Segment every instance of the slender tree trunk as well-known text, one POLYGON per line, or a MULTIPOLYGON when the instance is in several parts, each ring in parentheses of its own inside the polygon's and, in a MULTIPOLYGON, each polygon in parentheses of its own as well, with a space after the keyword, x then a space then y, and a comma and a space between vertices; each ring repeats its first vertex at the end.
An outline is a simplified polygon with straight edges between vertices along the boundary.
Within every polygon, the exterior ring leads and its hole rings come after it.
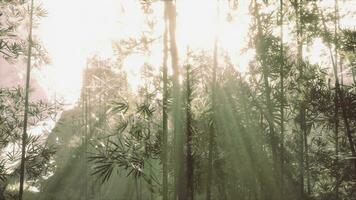
MULTIPOLYGON (((85 183, 86 197, 88 199, 90 199, 92 194, 90 188, 90 179, 88 162, 87 158, 88 146, 89 139, 91 138, 92 134, 92 129, 91 105, 92 104, 91 99, 91 91, 90 84, 88 88, 87 103, 88 101, 87 106, 88 106, 87 111, 87 117, 88 131, 86 135, 85 136, 84 156, 85 157, 83 157, 85 165, 84 171, 85 169, 85 179, 86 185, 85 183)), ((89 83, 91 83, 90 81, 89 83)))
MULTIPOLYGON (((213 164, 214 144, 215 140, 214 139, 215 135, 216 121, 215 116, 216 108, 215 110, 216 100, 216 86, 217 88, 216 80, 216 76, 218 64, 218 33, 216 33, 215 37, 213 53, 213 57, 212 84, 212 105, 211 103, 212 109, 212 117, 209 129, 208 159, 207 179, 206 200, 211 200, 212 183, 213 179, 213 164)), ((217 25, 220 16, 219 15, 219 1, 217 1, 217 25)))
MULTIPOLYGON (((356 74, 355 70, 353 66, 351 66, 352 78, 354 84, 356 85, 356 74)), ((353 54, 356 54, 356 53, 353 49, 353 54)))
MULTIPOLYGON (((273 177, 274 185, 278 185, 277 183, 279 179, 278 172, 279 167, 280 169, 279 161, 277 153, 278 145, 278 137, 276 136, 275 129, 273 114, 273 106, 271 98, 271 90, 269 82, 269 71, 267 67, 265 48, 266 48, 265 43, 263 36, 263 31, 259 11, 259 6, 255 0, 254 3, 254 10, 256 18, 257 24, 257 30, 256 49, 257 55, 261 61, 263 77, 264 87, 265 91, 264 93, 266 101, 267 111, 268 125, 269 127, 270 143, 272 151, 273 169, 273 177)), ((274 189, 274 191, 270 191, 270 195, 274 198, 278 198, 277 190, 274 189)))
POLYGON ((304 199, 305 195, 305 185, 304 183, 305 179, 304 172, 305 174, 304 157, 305 152, 304 149, 304 144, 305 146, 304 139, 305 135, 306 135, 304 131, 305 127, 304 125, 305 119, 305 107, 304 102, 301 102, 300 111, 300 126, 302 133, 301 131, 299 140, 300 150, 299 154, 300 153, 299 157, 300 167, 300 189, 301 198, 304 199))
POLYGON ((178 53, 176 41, 176 9, 175 4, 170 0, 166 0, 165 3, 165 8, 167 16, 168 24, 168 28, 170 43, 170 51, 173 73, 173 89, 172 93, 173 101, 173 116, 174 138, 174 143, 175 167, 174 172, 175 178, 175 182, 174 199, 178 198, 179 200, 183 200, 185 192, 184 181, 185 175, 184 177, 183 150, 183 142, 182 121, 181 119, 182 115, 181 110, 180 93, 179 74, 178 57, 178 53))
POLYGON ((206 200, 211 200, 211 192, 213 176, 213 155, 214 147, 215 127, 215 109, 216 99, 215 95, 216 91, 216 72, 218 64, 218 37, 216 36, 214 44, 213 65, 212 89, 212 116, 209 133, 208 161, 207 180, 206 200))
POLYGON ((280 112, 281 116, 280 125, 281 132, 280 151, 280 166, 281 164, 280 171, 280 183, 279 181, 280 189, 280 199, 282 199, 284 195, 284 55, 283 38, 284 34, 283 29, 283 15, 284 17, 283 10, 283 0, 280 0, 280 38, 281 36, 280 43, 280 55, 281 59, 280 64, 280 90, 281 94, 280 99, 280 112))
MULTIPOLYGON (((89 91, 87 87, 89 85, 85 84, 84 87, 84 92, 85 90, 84 97, 84 134, 83 138, 82 155, 82 160, 84 177, 83 192, 83 198, 84 196, 86 200, 87 198, 87 167, 86 158, 87 140, 88 132, 89 122, 88 118, 89 114, 88 110, 89 106, 88 101, 89 91)), ((86 76, 85 78, 87 78, 86 76)))
POLYGON ((164 21, 165 27, 163 39, 163 103, 162 116, 163 120, 162 141, 162 154, 163 176, 163 200, 168 200, 168 147, 167 149, 168 143, 168 111, 167 113, 168 107, 167 109, 168 103, 168 85, 167 87, 168 81, 167 63, 168 61, 168 32, 167 25, 168 27, 167 17, 168 19, 167 9, 165 9, 164 14, 164 21))
POLYGON ((338 0, 335 0, 334 3, 334 14, 335 12, 334 21, 334 46, 335 60, 336 68, 339 63, 340 73, 340 82, 342 87, 343 85, 343 72, 342 57, 338 58, 339 56, 338 50, 339 42, 338 44, 339 39, 339 35, 338 37, 339 31, 339 18, 340 20, 339 11, 338 0))
MULTIPOLYGON (((255 12, 257 20, 257 27, 258 31, 257 36, 257 46, 258 56, 260 56, 262 61, 263 78, 265 91, 265 95, 267 108, 268 118, 272 120, 273 119, 273 115, 271 97, 271 90, 268 77, 269 77, 269 71, 266 65, 266 56, 264 52, 265 44, 264 46, 263 33, 262 26, 257 3, 255 2, 255 12)), ((275 133, 275 128, 273 122, 273 121, 268 120, 269 124, 271 140, 271 144, 274 163, 275 165, 277 162, 277 147, 275 133)))
POLYGON ((334 104, 335 113, 334 114, 335 125, 334 129, 335 141, 335 152, 336 156, 335 167, 335 171, 336 175, 335 179, 335 186, 336 200, 340 199, 339 198, 339 178, 340 180, 338 173, 339 175, 339 166, 338 168, 339 162, 339 132, 339 119, 338 115, 339 111, 338 101, 339 103, 338 96, 339 95, 335 95, 334 104))
MULTIPOLYGON (((81 163, 81 167, 84 167, 84 161, 83 159, 84 155, 83 151, 84 152, 83 148, 85 140, 86 124, 86 99, 85 94, 86 96, 85 83, 85 79, 84 77, 83 85, 81 93, 81 104, 82 108, 81 113, 82 121, 81 134, 81 145, 82 145, 80 161, 81 163)), ((82 197, 84 197, 84 184, 81 180, 80 185, 80 192, 82 197)))
POLYGON ((31 0, 30 15, 29 33, 28 40, 28 49, 27 68, 26 73, 25 104, 24 117, 23 128, 21 156, 20 173, 19 197, 19 200, 23 200, 23 193, 25 177, 25 165, 26 153, 27 133, 28 112, 29 110, 29 100, 30 80, 31 66, 32 46, 32 30, 33 18, 34 0, 31 0))
POLYGON ((213 164, 213 155, 214 131, 214 122, 212 122, 209 126, 209 137, 208 158, 208 162, 207 179, 207 183, 206 196, 206 200, 211 200, 211 191, 213 175, 212 176, 213 164))
MULTIPOLYGON (((336 200, 340 199, 339 198, 339 171, 339 166, 338 168, 339 162, 339 119, 338 114, 339 110, 338 101, 339 103, 338 95, 335 95, 335 101, 334 99, 335 109, 334 117, 335 123, 334 131, 335 143, 335 152, 336 156, 335 165, 335 171, 336 175, 335 179, 335 188, 336 200)), ((335 66, 337 69, 338 55, 338 22, 339 18, 338 13, 338 0, 335 0, 334 10, 335 12, 334 29, 335 33, 334 31, 335 38, 334 36, 335 54, 335 66)), ((342 72, 342 66, 340 63, 340 71, 342 72)), ((343 83, 343 79, 342 77, 341 79, 342 85, 343 83)), ((341 72, 341 78, 342 74, 341 72)))
POLYGON ((310 195, 311 195, 311 188, 310 177, 310 173, 309 156, 309 148, 307 138, 308 133, 310 133, 310 132, 306 126, 305 124, 304 144, 305 146, 305 162, 307 183, 307 194, 310 195))
POLYGON ((186 168, 187 184, 186 183, 187 190, 186 188, 187 193, 186 200, 193 200, 194 198, 194 163, 192 151, 193 139, 192 123, 191 102, 191 97, 192 91, 190 83, 190 66, 188 63, 186 71, 186 104, 187 102, 186 109, 186 136, 187 134, 186 143, 186 162, 187 166, 186 168))
MULTIPOLYGON (((300 109, 299 113, 300 121, 300 127, 301 131, 300 138, 300 171, 300 190, 301 198, 303 199, 305 195, 304 192, 305 191, 304 186, 304 174, 305 170, 304 161, 304 146, 307 146, 307 142, 306 121, 306 108, 305 101, 306 100, 302 99, 300 103, 300 109)), ((301 16, 302 0, 295 0, 296 25, 297 33, 297 49, 298 47, 297 56, 297 64, 300 76, 302 80, 304 79, 303 66, 303 34, 301 20, 301 16)), ((304 94, 301 94, 303 98, 304 98, 304 94)))

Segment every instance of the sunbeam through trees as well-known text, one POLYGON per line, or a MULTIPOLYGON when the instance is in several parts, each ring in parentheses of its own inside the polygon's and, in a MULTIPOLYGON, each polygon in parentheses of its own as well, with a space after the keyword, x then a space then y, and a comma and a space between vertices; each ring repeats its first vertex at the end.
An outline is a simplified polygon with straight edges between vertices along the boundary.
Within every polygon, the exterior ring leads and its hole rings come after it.
POLYGON ((56 1, 34 0, 0 0, 0 200, 312 200, 356 200, 356 0, 125 0, 68 0, 56 1))

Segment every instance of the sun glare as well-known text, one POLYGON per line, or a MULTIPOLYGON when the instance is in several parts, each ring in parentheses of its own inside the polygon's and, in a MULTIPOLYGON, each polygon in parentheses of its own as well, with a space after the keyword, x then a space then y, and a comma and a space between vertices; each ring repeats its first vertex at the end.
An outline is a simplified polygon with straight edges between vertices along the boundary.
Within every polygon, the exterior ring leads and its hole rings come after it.
MULTIPOLYGON (((114 0, 100 0, 90 1, 80 0, 74 1, 65 0, 61 1, 43 1, 42 3, 49 13, 47 17, 43 19, 38 33, 51 56, 52 62, 47 66, 42 67, 37 75, 39 81, 47 91, 50 98, 61 97, 69 104, 73 104, 79 96, 82 80, 82 73, 86 65, 86 59, 93 55, 98 55, 103 58, 113 58, 112 42, 129 37, 139 36, 144 29, 144 16, 137 1, 125 1, 121 2, 114 0)), ((231 52, 232 60, 239 70, 244 71, 252 55, 241 54, 241 50, 246 44, 246 40, 250 19, 247 14, 247 4, 241 2, 239 9, 232 14, 233 20, 227 22, 227 7, 220 7, 220 13, 218 22, 216 19, 218 14, 215 1, 197 0, 193 1, 184 0, 177 2, 177 40, 180 58, 184 57, 187 48, 209 50, 213 48, 215 37, 218 36, 220 50, 231 52)), ((140 68, 148 61, 157 71, 161 65, 162 44, 153 44, 152 55, 149 59, 144 56, 131 56, 125 60, 123 68, 128 72, 130 86, 135 89, 140 83, 140 68)), ((153 16, 157 18, 155 33, 159 38, 163 31, 163 5, 155 2, 154 7, 155 12, 153 16)))
MULTIPOLYGON (((79 0, 73 1, 63 0, 61 1, 43 1, 42 3, 49 13, 47 17, 42 20, 38 34, 51 55, 52 63, 47 66, 42 67, 37 77, 42 86, 46 89, 50 98, 54 96, 63 97, 67 103, 72 104, 78 99, 82 82, 82 73, 86 65, 87 58, 94 55, 104 58, 114 58, 112 42, 131 37, 138 37, 145 30, 145 18, 138 1, 96 0, 91 1, 79 0)), ((217 5, 217 1, 195 0, 182 0, 177 2, 177 41, 179 53, 180 62, 183 62, 187 49, 199 50, 200 49, 212 51, 216 35, 218 39, 219 52, 228 52, 235 67, 241 72, 246 72, 249 62, 255 55, 254 51, 241 52, 247 45, 249 27, 251 23, 251 17, 249 13, 249 1, 240 1, 237 10, 231 11, 226 4, 217 5)), ((140 69, 146 63, 151 64, 158 71, 162 64, 162 40, 158 40, 152 47, 151 57, 134 55, 129 57, 123 63, 123 67, 128 73, 130 86, 135 90, 140 84, 140 69)), ((153 15, 157 22, 154 33, 157 38, 161 38, 163 31, 163 4, 156 1, 153 5, 154 11, 153 15)), ((320 51, 311 51, 306 50, 306 54, 314 64, 319 61, 320 51)), ((289 33, 285 35, 284 42, 294 42, 289 33)), ((316 40, 315 49, 321 50, 325 48, 316 40)), ((342 22, 345 27, 351 20, 346 19, 342 22)), ((287 32, 291 25, 285 24, 285 32, 287 32)))

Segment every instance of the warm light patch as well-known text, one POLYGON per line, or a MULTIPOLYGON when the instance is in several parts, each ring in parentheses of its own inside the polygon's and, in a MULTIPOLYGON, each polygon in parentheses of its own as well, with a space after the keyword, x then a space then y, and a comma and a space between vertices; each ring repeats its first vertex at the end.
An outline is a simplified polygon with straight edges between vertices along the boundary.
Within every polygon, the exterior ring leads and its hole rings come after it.
MULTIPOLYGON (((95 54, 105 58, 115 58, 112 49, 112 42, 131 37, 138 37, 145 28, 145 17, 138 1, 120 0, 78 0, 74 1, 63 0, 61 1, 42 1, 43 6, 48 10, 48 16, 42 20, 40 29, 36 33, 42 38, 43 44, 48 50, 53 63, 42 68, 38 76, 39 82, 47 90, 50 97, 62 97, 72 106, 79 96, 82 82, 82 73, 86 65, 86 59, 95 54)), ((176 30, 180 64, 184 64, 187 48, 194 50, 201 49, 212 51, 216 34, 218 38, 220 52, 228 52, 235 67, 242 72, 247 72, 249 62, 254 56, 254 51, 241 52, 247 45, 249 27, 251 23, 251 16, 249 12, 249 1, 239 1, 238 9, 233 11, 224 3, 220 2, 218 19, 217 1, 213 0, 179 0, 177 4, 177 30, 176 30)), ((130 56, 124 62, 124 68, 128 73, 130 85, 135 89, 140 83, 140 70, 144 63, 150 63, 157 72, 162 63, 162 49, 163 17, 163 3, 158 1, 153 3, 153 15, 157 22, 153 35, 159 39, 153 44, 151 56, 139 55, 130 56)), ((289 32, 293 23, 286 22, 284 40, 287 43, 294 40, 294 36, 289 32)), ((309 56, 313 63, 320 62, 318 52, 312 51, 309 56)), ((345 27, 351 20, 347 17, 340 23, 345 27)), ((339 9, 347 12, 347 5, 339 9)))

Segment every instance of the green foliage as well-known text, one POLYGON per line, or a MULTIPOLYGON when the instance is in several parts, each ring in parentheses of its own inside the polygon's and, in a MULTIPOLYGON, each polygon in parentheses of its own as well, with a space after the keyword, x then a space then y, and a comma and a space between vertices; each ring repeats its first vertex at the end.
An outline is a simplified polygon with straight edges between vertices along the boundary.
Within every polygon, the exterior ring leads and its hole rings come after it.
MULTIPOLYGON (((11 62, 15 62, 20 56, 25 57, 27 56, 28 42, 28 38, 23 36, 23 33, 19 32, 23 26, 27 24, 29 13, 30 13, 28 3, 27 1, 1 1, 0 4, 0 56, 11 62)), ((32 41, 33 53, 32 57, 33 61, 33 65, 38 67, 44 64, 48 64, 50 61, 48 54, 45 48, 41 45, 39 41, 34 40, 32 41)), ((39 19, 47 16, 47 11, 42 7, 36 5, 34 11, 34 26, 36 29, 39 19)))
MULTIPOLYGON (((21 157, 21 151, 20 147, 23 121, 24 103, 24 92, 22 88, 1 88, 0 91, 0 147, 0 183, 1 187, 6 187, 9 183, 13 182, 13 178, 18 176, 19 170, 18 162, 21 157)), ((29 134, 27 139, 26 156, 26 167, 25 169, 28 180, 33 185, 38 185, 38 179, 53 172, 55 166, 51 162, 55 153, 55 150, 52 146, 46 145, 44 135, 39 135, 29 134)), ((42 123, 54 120, 56 116, 59 107, 40 101, 35 102, 30 102, 29 109, 29 129, 36 127, 46 126, 42 123)), ((1 195, 4 195, 5 189, 1 189, 1 195)))
POLYGON ((117 170, 122 169, 127 171, 127 176, 133 175, 135 177, 139 177, 143 176, 146 159, 157 159, 157 155, 159 155, 159 146, 155 145, 158 143, 156 136, 151 135, 150 123, 153 123, 152 119, 154 112, 152 105, 147 102, 137 106, 135 113, 125 115, 128 110, 128 104, 117 102, 113 104, 112 110, 120 112, 123 116, 116 126, 116 131, 117 135, 113 135, 109 138, 97 144, 93 144, 95 147, 95 152, 89 156, 89 161, 93 163, 93 171, 92 175, 96 175, 101 179, 103 183, 108 180, 115 169, 117 170))

